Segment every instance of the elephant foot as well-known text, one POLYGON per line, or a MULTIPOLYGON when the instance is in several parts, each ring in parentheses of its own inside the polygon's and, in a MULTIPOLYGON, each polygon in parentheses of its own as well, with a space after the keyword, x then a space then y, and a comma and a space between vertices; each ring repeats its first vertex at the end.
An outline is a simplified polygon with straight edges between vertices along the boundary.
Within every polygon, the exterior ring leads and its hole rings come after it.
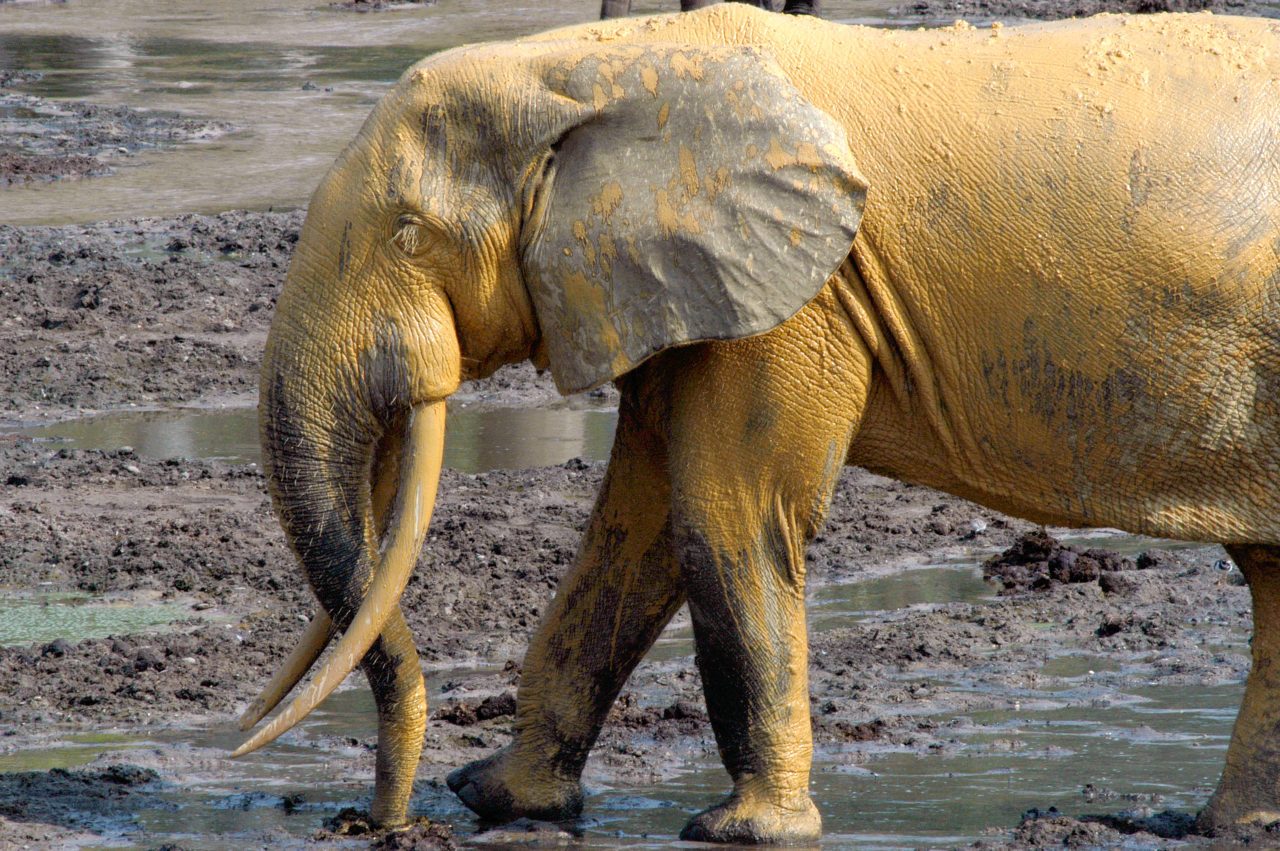
POLYGON ((467 807, 487 821, 503 823, 522 817, 545 821, 558 821, 576 818, 582 812, 583 798, 581 784, 575 779, 568 779, 552 774, 544 768, 533 768, 516 757, 509 746, 485 759, 473 762, 450 773, 446 780, 449 787, 467 807))
POLYGON ((1280 821, 1280 808, 1274 801, 1260 802, 1246 800, 1246 796, 1234 796, 1217 793, 1199 814, 1196 821, 1196 832, 1207 836, 1228 835, 1241 828, 1259 827, 1280 821))
POLYGON ((803 793, 792 802, 781 804, 777 800, 742 796, 735 792, 724 802, 695 815, 680 833, 681 840, 739 844, 806 845, 816 844, 820 837, 822 826, 820 813, 808 795, 803 793))

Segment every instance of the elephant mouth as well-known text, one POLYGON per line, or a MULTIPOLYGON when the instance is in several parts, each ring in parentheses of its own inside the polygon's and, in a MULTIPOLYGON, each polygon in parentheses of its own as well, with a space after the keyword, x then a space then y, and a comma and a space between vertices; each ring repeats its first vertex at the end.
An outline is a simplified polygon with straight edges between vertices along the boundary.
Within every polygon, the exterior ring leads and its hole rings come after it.
MULTIPOLYGON (((371 504, 383 502, 383 531, 370 585, 345 632, 324 667, 287 708, 232 753, 232 758, 248 754, 270 743, 296 725, 330 695, 362 660, 397 608, 429 528, 442 466, 445 422, 445 402, 441 400, 414 405, 403 419, 402 431, 392 436, 400 451, 378 452, 370 467, 371 504)), ((241 716, 241 730, 252 728, 290 692, 315 662, 338 630, 323 609, 313 620, 298 645, 262 693, 241 716)))

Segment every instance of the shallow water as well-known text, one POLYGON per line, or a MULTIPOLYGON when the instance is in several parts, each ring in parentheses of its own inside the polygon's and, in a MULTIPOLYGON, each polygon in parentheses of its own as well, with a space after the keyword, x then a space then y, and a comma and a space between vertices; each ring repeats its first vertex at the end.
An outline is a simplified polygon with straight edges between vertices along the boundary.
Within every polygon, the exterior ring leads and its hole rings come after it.
MULTIPOLYGON (((43 71, 44 80, 17 90, 43 96, 170 111, 230 122, 240 129, 231 136, 118 161, 115 176, 9 188, 0 191, 0 222, 13 224, 82 222, 128 217, 304 205, 329 164, 353 136, 374 103, 408 66, 432 53, 467 42, 511 38, 549 28, 595 20, 599 13, 599 0, 548 3, 529 0, 448 0, 365 15, 332 9, 322 0, 278 0, 266 4, 249 0, 143 2, 139 0, 102 0, 61 4, 0 4, 0 67, 43 71)), ((882 24, 896 0, 826 0, 828 18, 882 24)), ((678 0, 634 0, 636 13, 678 10, 678 0)))
MULTIPOLYGON (((472 474, 497 469, 515 469, 556 465, 576 457, 594 461, 608 458, 617 415, 615 410, 585 407, 471 409, 451 405, 446 424, 445 466, 472 474)), ((124 411, 15 431, 51 445, 85 449, 114 449, 127 445, 146 458, 216 459, 236 463, 260 463, 256 408, 191 409, 171 411, 124 411)))
POLYGON ((60 638, 74 641, 148 632, 194 615, 190 605, 170 602, 104 599, 74 594, 33 594, 0 589, 0 646, 51 642, 60 638))

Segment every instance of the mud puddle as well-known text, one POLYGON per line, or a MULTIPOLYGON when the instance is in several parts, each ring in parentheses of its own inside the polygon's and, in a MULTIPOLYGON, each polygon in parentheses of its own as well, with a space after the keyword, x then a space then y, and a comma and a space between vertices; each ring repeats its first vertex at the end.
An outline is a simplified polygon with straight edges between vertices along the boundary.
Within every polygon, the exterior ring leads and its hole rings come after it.
MULTIPOLYGON (((609 455, 617 415, 614 409, 564 405, 545 408, 495 408, 476 410, 454 405, 449 408, 446 427, 445 466, 467 473, 552 466, 574 458, 605 460, 609 455)), ((216 460, 233 463, 260 463, 260 454, 256 408, 234 408, 217 410, 125 411, 7 432, 28 437, 39 442, 80 449, 118 449, 127 445, 142 457, 158 459, 216 460)))
MULTIPOLYGON (((935 744, 889 739, 851 744, 821 740, 816 748, 812 789, 825 820, 824 848, 935 848, 968 844, 990 835, 990 826, 1014 824, 1025 810, 1055 806, 1066 813, 1138 808, 1196 810, 1217 778, 1242 686, 1151 684, 1141 674, 1146 662, 1068 653, 1048 659, 1032 685, 995 690, 965 669, 903 674, 913 689, 975 693, 982 699, 971 712, 938 711, 950 701, 927 702, 912 720, 935 744)), ((162 775, 111 813, 111 826, 88 814, 79 827, 93 830, 112 847, 150 847, 167 842, 194 849, 231 849, 261 842, 265 835, 281 848, 302 847, 321 822, 346 806, 368 807, 370 747, 376 736, 372 698, 366 687, 343 689, 277 745, 235 762, 224 757, 242 738, 228 720, 212 727, 12 740, 0 757, 0 772, 94 770, 124 764, 162 775)), ((580 825, 583 843, 596 848, 670 843, 690 815, 728 787, 713 748, 683 744, 673 756, 679 768, 655 782, 615 782, 606 771, 588 769, 588 816, 580 825)), ((921 568, 867 582, 836 583, 815 591, 813 609, 830 628, 900 618, 897 606, 927 604, 956 590, 977 602, 993 593, 975 584, 973 566, 921 568)), ((674 623, 640 675, 645 701, 660 706, 677 698, 681 690, 665 685, 671 673, 691 667, 687 622, 674 623)), ((501 670, 496 666, 434 665, 426 670, 434 714, 501 670)), ((475 831, 473 819, 438 782, 419 780, 414 797, 414 811, 452 822, 458 834, 475 831)), ((470 728, 476 756, 496 743, 485 728, 470 728)), ((433 732, 453 729, 434 716, 433 732)))

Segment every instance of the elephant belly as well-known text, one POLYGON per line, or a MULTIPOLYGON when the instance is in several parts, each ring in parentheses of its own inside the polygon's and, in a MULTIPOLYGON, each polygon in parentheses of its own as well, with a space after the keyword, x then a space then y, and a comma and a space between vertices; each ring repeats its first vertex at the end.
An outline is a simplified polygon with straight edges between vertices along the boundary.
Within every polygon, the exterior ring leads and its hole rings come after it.
MULTIPOLYGON (((1024 311, 1005 335, 984 334, 977 318, 970 329, 947 329, 951 346, 959 333, 970 347, 941 363, 929 355, 947 348, 915 337, 913 344, 888 348, 880 357, 899 361, 896 388, 891 367, 879 370, 863 426, 851 449, 850 461, 894 477, 938 487, 1026 519, 1062 525, 1114 527, 1162 537, 1229 542, 1280 543, 1280 324, 1280 307, 1243 301, 1224 318, 1205 324, 1161 319, 1158 309, 1132 311, 1125 333, 1103 339, 1064 308, 1056 314, 1024 311)), ((1066 300, 1079 310, 1080 298, 1066 300)))

